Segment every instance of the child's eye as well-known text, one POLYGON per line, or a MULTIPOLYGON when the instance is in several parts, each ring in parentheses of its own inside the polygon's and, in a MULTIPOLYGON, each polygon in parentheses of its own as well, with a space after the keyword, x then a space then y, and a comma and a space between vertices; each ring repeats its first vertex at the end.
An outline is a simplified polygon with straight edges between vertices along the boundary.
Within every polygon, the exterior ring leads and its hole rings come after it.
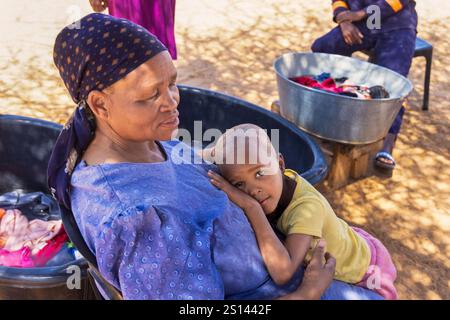
POLYGON ((241 182, 238 182, 234 183, 234 186, 237 188, 241 188, 243 185, 243 183, 241 182))
POLYGON ((256 173, 256 177, 259 177, 264 176, 264 172, 261 170, 260 170, 256 173))

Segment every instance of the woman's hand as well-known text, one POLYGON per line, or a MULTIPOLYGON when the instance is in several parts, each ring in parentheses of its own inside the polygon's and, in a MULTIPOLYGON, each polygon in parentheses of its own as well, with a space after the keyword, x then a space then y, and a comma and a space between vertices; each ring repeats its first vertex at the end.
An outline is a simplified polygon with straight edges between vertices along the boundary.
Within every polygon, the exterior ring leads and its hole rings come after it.
POLYGON ((302 282, 298 289, 295 292, 279 298, 286 300, 316 300, 320 298, 331 283, 335 274, 336 260, 329 253, 325 253, 325 247, 326 243, 324 240, 320 240, 314 250, 313 256, 305 271, 302 282))
POLYGON ((350 22, 345 21, 341 23, 340 22, 340 26, 343 37, 345 42, 349 45, 362 44, 363 35, 357 27, 350 22))
POLYGON ((90 0, 90 2, 92 9, 96 12, 101 12, 105 10, 108 6, 108 0, 90 0))
POLYGON ((250 207, 256 205, 260 204, 253 198, 244 192, 240 190, 232 185, 224 178, 221 175, 209 170, 208 173, 211 183, 219 189, 225 192, 231 201, 244 210, 250 207))
POLYGON ((325 240, 320 240, 314 250, 313 256, 305 271, 300 289, 300 294, 306 299, 319 299, 332 282, 335 273, 336 261, 330 254, 325 252, 325 247, 326 243, 325 240))

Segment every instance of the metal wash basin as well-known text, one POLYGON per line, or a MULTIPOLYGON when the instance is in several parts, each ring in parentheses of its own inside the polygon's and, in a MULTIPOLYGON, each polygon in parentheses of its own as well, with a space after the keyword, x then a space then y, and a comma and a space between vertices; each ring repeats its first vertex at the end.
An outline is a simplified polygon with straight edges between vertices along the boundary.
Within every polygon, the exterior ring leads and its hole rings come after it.
POLYGON ((348 144, 364 144, 378 141, 386 135, 403 102, 412 90, 413 86, 409 80, 395 72, 383 67, 353 58, 336 55, 320 53, 287 53, 275 60, 274 67, 277 77, 281 115, 298 126, 305 131, 321 138, 348 144), (363 84, 368 86, 383 85, 390 94, 390 98, 382 99, 364 100, 335 94, 298 84, 288 79, 296 76, 321 74, 323 72, 329 72, 333 78, 348 77, 353 84, 363 84))

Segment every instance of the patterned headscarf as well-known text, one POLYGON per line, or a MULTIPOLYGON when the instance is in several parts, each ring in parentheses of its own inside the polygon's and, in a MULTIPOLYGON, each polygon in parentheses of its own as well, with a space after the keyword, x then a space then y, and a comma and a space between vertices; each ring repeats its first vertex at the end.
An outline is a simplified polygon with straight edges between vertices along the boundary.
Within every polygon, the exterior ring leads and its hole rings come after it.
POLYGON ((102 90, 116 82, 160 52, 167 50, 157 38, 146 30, 128 20, 115 18, 111 16, 97 13, 93 13, 66 27, 58 35, 55 42, 53 58, 60 75, 74 102, 78 105, 73 114, 62 130, 54 146, 48 167, 48 184, 52 193, 59 203, 70 210, 70 182, 72 171, 80 160, 82 155, 94 137, 96 125, 94 117, 86 102, 89 93, 93 90, 102 90))

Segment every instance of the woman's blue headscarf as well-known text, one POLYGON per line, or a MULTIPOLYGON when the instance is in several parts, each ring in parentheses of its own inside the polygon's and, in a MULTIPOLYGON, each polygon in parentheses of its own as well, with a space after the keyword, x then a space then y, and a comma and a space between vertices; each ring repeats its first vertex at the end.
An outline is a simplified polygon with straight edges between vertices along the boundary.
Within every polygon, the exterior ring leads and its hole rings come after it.
POLYGON ((102 90, 116 82, 145 62, 162 51, 167 50, 157 38, 146 30, 128 20, 115 18, 111 16, 97 13, 93 13, 66 27, 59 33, 55 41, 53 57, 56 66, 73 100, 78 106, 60 134, 55 144, 48 166, 48 184, 52 193, 59 203, 70 210, 70 181, 72 172, 95 135, 95 119, 86 102, 89 92, 93 90, 102 90))

